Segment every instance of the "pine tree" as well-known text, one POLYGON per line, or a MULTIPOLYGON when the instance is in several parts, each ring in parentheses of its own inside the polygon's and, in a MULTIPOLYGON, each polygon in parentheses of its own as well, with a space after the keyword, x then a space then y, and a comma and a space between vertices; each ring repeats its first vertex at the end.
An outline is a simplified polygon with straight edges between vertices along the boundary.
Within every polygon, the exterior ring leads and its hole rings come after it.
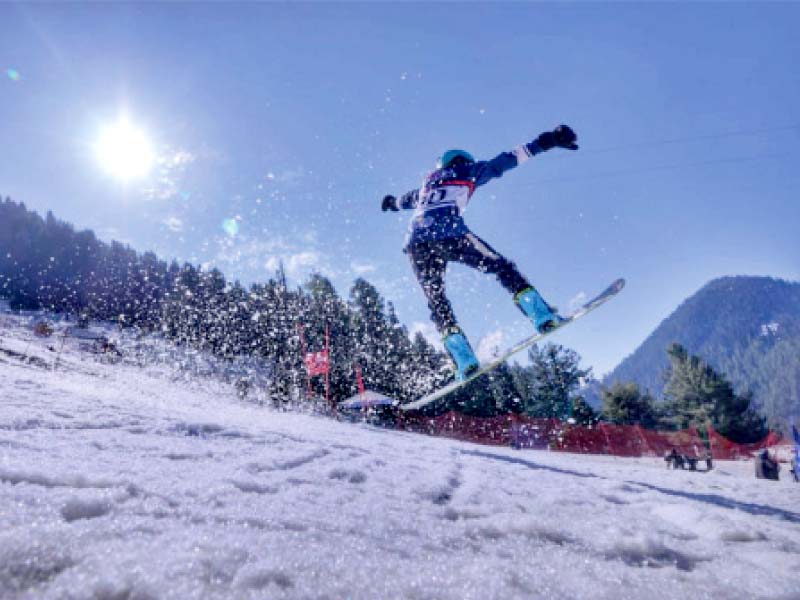
POLYGON ((708 423, 721 434, 736 442, 747 442, 759 440, 766 434, 765 419, 750 409, 751 398, 749 394, 736 395, 730 382, 697 356, 690 355, 682 345, 674 343, 667 349, 671 364, 665 389, 665 409, 672 424, 680 428, 693 426, 703 430, 708 423))
POLYGON ((531 416, 548 418, 554 417, 566 420, 572 413, 572 396, 583 380, 591 374, 591 369, 580 369, 580 358, 577 353, 558 344, 549 343, 542 348, 535 345, 529 350, 529 357, 531 361, 529 377, 517 378, 517 384, 522 383, 524 387, 518 390, 523 400, 525 413, 531 416))
POLYGON ((452 377, 452 370, 448 360, 443 353, 437 351, 425 338, 421 333, 417 332, 412 341, 409 355, 403 363, 401 379, 402 398, 409 401, 417 399, 445 385, 452 377))
POLYGON ((350 305, 353 315, 352 339, 354 351, 354 359, 360 365, 365 385, 370 388, 393 397, 400 391, 397 368, 393 368, 391 357, 392 349, 391 328, 386 317, 384 300, 373 285, 360 277, 353 284, 350 295, 350 305))
POLYGON ((771 422, 779 426, 785 427, 787 423, 800 423, 800 338, 793 338, 779 341, 774 347, 766 358, 764 372, 761 376, 762 382, 763 413, 770 415, 771 422))
POLYGON ((578 396, 573 399, 572 408, 572 418, 577 425, 586 426, 594 425, 599 419, 597 412, 587 403, 583 397, 578 396))
POLYGON ((604 419, 614 424, 627 425, 637 424, 647 428, 655 428, 659 420, 654 398, 647 392, 642 393, 637 383, 617 383, 607 389, 605 388, 601 392, 603 404, 602 414, 604 419))
POLYGON ((465 414, 482 417, 490 417, 511 412, 519 412, 521 408, 511 369, 504 363, 480 376, 454 393, 450 399, 452 405, 465 414))
MULTIPOLYGON (((304 330, 309 351, 325 348, 327 330, 331 344, 331 354, 330 393, 332 399, 338 402, 356 393, 356 381, 353 360, 354 349, 351 333, 351 317, 346 304, 338 295, 331 281, 319 274, 313 274, 304 286, 308 296, 303 318, 304 330)), ((318 381, 320 393, 323 393, 322 383, 318 381)))

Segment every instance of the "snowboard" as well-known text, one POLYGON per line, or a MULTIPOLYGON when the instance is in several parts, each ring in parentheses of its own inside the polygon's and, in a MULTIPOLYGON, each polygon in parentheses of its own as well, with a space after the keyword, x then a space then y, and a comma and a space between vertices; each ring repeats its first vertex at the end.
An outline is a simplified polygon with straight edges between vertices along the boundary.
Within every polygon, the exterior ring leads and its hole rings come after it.
POLYGON ((625 284, 625 280, 621 278, 615 281, 599 294, 568 315, 564 316, 564 320, 555 328, 543 333, 536 333, 520 341, 489 362, 481 365, 479 369, 461 381, 455 381, 417 400, 406 404, 400 405, 400 409, 404 411, 417 410, 455 391, 497 367, 515 354, 525 349, 586 315, 612 298, 622 290, 625 284))

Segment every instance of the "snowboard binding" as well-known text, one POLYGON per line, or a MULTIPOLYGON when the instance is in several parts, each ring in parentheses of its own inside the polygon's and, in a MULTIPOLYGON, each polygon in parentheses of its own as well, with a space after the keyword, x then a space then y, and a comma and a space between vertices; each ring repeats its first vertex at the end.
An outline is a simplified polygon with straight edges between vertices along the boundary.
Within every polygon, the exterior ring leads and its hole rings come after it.
POLYGON ((462 330, 459 327, 455 326, 449 329, 443 338, 443 343, 446 350, 455 364, 456 370, 456 380, 463 381, 473 373, 479 369, 480 364, 462 330))
POLYGON ((547 333, 559 327, 566 320, 558 314, 557 310, 546 303, 542 297, 534 287, 529 287, 516 294, 514 301, 520 309, 533 323, 538 333, 547 333))

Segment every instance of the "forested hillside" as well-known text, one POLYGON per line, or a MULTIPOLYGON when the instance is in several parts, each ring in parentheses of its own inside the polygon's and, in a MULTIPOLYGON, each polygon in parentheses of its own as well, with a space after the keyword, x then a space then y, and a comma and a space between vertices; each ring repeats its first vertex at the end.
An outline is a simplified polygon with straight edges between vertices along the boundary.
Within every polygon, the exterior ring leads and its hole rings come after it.
POLYGON ((752 392, 755 407, 774 422, 796 419, 800 414, 800 284, 766 277, 740 277, 722 277, 712 281, 678 307, 650 336, 605 379, 605 384, 632 381, 660 398, 664 390, 664 373, 669 364, 667 349, 672 343, 680 343, 688 352, 701 357, 730 380, 739 393, 752 392))

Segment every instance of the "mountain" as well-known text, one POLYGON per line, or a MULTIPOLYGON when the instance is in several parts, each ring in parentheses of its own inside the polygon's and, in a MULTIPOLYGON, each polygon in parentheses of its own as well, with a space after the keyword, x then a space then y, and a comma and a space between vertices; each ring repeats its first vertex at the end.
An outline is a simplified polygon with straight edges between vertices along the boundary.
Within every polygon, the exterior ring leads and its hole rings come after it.
POLYGON ((767 277, 736 276, 714 279, 684 302, 629 356, 605 378, 604 385, 610 385, 619 381, 633 381, 658 396, 663 395, 664 371, 669 363, 665 349, 673 342, 681 343, 690 353, 700 356, 730 379, 738 393, 752 392, 756 407, 775 422, 797 419, 800 414, 800 284, 767 277))

